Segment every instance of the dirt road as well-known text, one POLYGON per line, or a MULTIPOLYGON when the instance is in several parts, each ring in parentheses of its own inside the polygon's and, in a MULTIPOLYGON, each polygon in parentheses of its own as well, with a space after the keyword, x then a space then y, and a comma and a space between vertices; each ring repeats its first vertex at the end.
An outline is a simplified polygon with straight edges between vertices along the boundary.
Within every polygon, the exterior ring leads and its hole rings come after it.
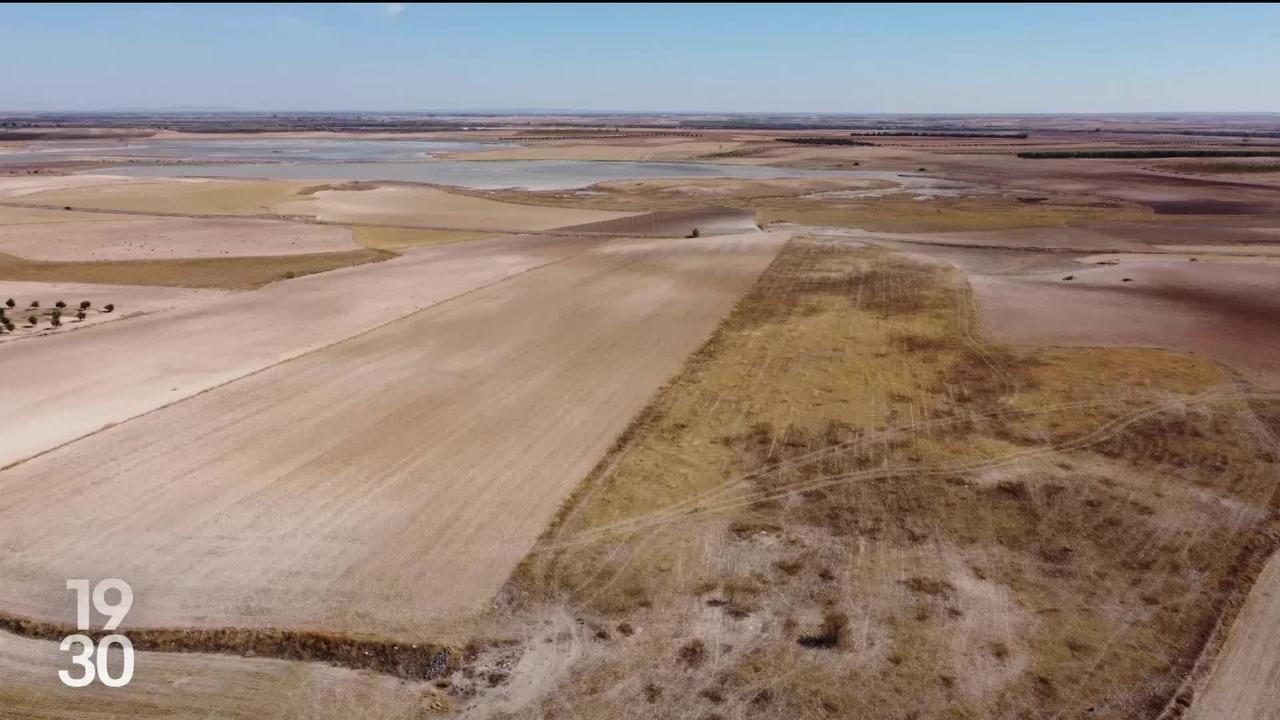
MULTIPOLYGON (((598 244, 582 254, 535 269, 88 437, 0 473, 0 577, 0 609, 56 622, 72 622, 64 578, 115 576, 132 582, 137 600, 127 622, 132 626, 313 628, 378 634, 403 639, 429 636, 433 623, 483 609, 564 499, 653 392, 701 342, 770 261, 787 235, 777 232, 685 240, 617 240, 598 244)), ((56 426, 62 416, 32 399, 18 407, 56 426)), ((80 397, 44 396, 48 404, 81 408, 80 397)), ((270 324, 271 304, 255 303, 256 323, 270 324)), ((185 356, 187 365, 205 359, 201 348, 185 356)), ((130 337, 134 349, 150 346, 130 337)))
POLYGON ((1280 592, 1280 556, 1275 556, 1269 562, 1255 584, 1244 607, 1235 622, 1215 668, 1206 686, 1196 697, 1187 716, 1192 720, 1280 720, 1280 592))

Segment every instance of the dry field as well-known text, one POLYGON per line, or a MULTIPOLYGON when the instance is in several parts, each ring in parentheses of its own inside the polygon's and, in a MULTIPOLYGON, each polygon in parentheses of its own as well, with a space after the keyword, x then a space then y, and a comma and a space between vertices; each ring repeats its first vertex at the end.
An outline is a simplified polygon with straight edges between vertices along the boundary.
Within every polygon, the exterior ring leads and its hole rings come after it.
POLYGON ((754 211, 760 223, 783 222, 817 226, 836 226, 888 232, 950 232, 970 230, 992 231, 1019 228, 1050 228, 1072 223, 1133 221, 1151 219, 1151 209, 1122 203, 1100 203, 1071 194, 1026 203, 1013 193, 987 193, 920 199, 913 193, 885 193, 884 182, 850 181, 842 185, 826 181, 819 191, 812 181, 770 181, 768 190, 752 191, 752 184, 739 180, 731 181, 736 188, 718 192, 707 192, 704 188, 717 186, 715 181, 673 183, 667 179, 595 184, 590 194, 574 191, 522 191, 516 190, 472 191, 467 193, 505 202, 555 205, 570 208, 601 208, 633 212, 684 209, 706 206, 709 202, 754 211))
POLYGON ((106 286, 97 284, 20 282, 0 280, 0 304, 13 298, 16 308, 3 307, 5 313, 15 324, 15 332, 0 335, 0 343, 69 332, 109 322, 133 319, 141 315, 165 311, 210 300, 225 295, 223 291, 149 286, 106 286), (64 311, 62 328, 52 328, 47 317, 60 300, 68 305, 64 311), (33 300, 39 302, 40 325, 30 329, 26 320, 31 313, 30 304, 33 300), (76 313, 83 300, 92 303, 83 321, 76 318, 76 313), (115 308, 108 313, 103 307, 109 303, 115 308))
POLYGON ((1092 260, 1095 264, 1054 271, 979 276, 972 279, 984 322, 998 341, 1035 345, 1141 346, 1165 347, 1210 357, 1233 366, 1267 387, 1280 387, 1280 269, 1275 264, 1219 257, 1214 262, 1193 262, 1186 257, 1116 255, 1092 260))
POLYGON ((68 624, 63 578, 104 575, 128 578, 140 599, 129 617, 130 627, 323 629, 423 642, 445 620, 483 610, 566 496, 655 389, 708 334, 772 259, 786 233, 693 239, 614 241, 586 245, 586 252, 473 291, 376 329, 104 430, 0 472, 0 544, 8 549, 0 560, 0 607, 18 616, 68 624))
POLYGON ((298 193, 311 184, 302 182, 246 180, 168 179, 161 180, 124 178, 116 176, 94 175, 67 178, 95 178, 119 181, 76 184, 67 183, 67 187, 26 193, 18 199, 22 204, 50 207, 163 215, 167 214, 196 216, 213 215, 271 215, 276 204, 297 199, 298 193))
POLYGON ((567 209, 529 204, 502 203, 422 185, 383 185, 361 184, 326 186, 291 181, 167 179, 34 192, 12 201, 8 209, 28 212, 64 208, 86 211, 203 217, 229 215, 305 217, 328 223, 359 225, 385 225, 454 230, 477 230, 492 233, 537 230, 621 218, 630 213, 588 209, 567 209))
POLYGON ((618 234, 675 237, 689 237, 696 232, 702 236, 747 233, 759 231, 754 213, 729 207, 703 207, 684 210, 662 211, 629 216, 619 219, 564 227, 558 230, 571 234, 618 234))
POLYGON ((1247 391, 1213 362, 1156 350, 1013 350, 977 338, 971 297, 958 274, 942 266, 845 241, 796 240, 783 253, 716 335, 649 406, 580 488, 510 582, 506 594, 512 611, 534 614, 567 603, 579 613, 591 639, 570 676, 516 716, 655 717, 1129 717, 1158 715, 1181 687, 1224 609, 1240 599, 1268 545, 1277 506, 1275 441, 1258 417, 1275 417, 1275 398, 1247 391))
POLYGON ((236 257, 213 257, 159 260, 45 261, 23 259, 0 252, 0 280, 39 282, 59 282, 227 289, 253 289, 278 281, 389 259, 395 255, 385 251, 362 248, 340 252, 236 257))
MULTIPOLYGON (((126 318, 85 332, 64 333, 24 343, 23 353, 0 353, 0 377, 42 378, 42 382, 21 383, 6 388, 6 401, 0 408, 6 442, 0 446, 0 467, 299 355, 322 348, 453 297, 590 249, 582 240, 513 237, 412 249, 399 258, 276 283, 250 293, 237 293, 185 305, 171 311, 126 318)), ((120 300, 121 310, 130 311, 128 300, 120 300)))
MULTIPOLYGON (((290 717, 642 717, 1180 718, 1280 718, 1280 558, 1265 562, 1280 536, 1280 316, 1275 178, 1228 163, 1016 159, 1017 150, 1085 147, 1076 139, 875 138, 878 147, 821 147, 776 142, 777 132, 708 131, 702 138, 564 138, 466 156, 470 159, 689 160, 882 171, 865 179, 647 179, 553 192, 482 191, 426 186, 41 175, 0 177, 0 298, 114 302, 123 312, 0 338, 0 376, 9 380, 0 412, 0 628, 0 689, 0 713, 23 717, 290 717), (127 576, 142 599, 129 616, 144 670, 126 692, 66 691, 48 669, 64 666, 52 638, 71 620, 64 577, 127 576), (424 669, 439 643, 451 645, 447 667, 424 669), (699 239, 609 239, 608 233, 686 237, 698 227, 699 239)), ((1134 147, 1108 134, 1087 147, 1134 147)))
POLYGON ((61 213, 77 216, 81 221, 70 222, 62 218, 49 222, 5 225, 4 213, 0 210, 0 252, 31 260, 78 261, 164 260, 178 258, 219 258, 233 256, 265 256, 339 252, 357 249, 349 229, 338 227, 253 219, 121 218, 117 215, 112 222, 102 222, 89 213, 61 213))
POLYGON ((304 198, 278 204, 274 210, 280 214, 310 216, 324 222, 418 226, 458 230, 481 230, 493 232, 511 232, 548 229, 562 226, 621 218, 627 213, 592 210, 576 210, 497 202, 444 191, 433 187, 398 185, 361 190, 324 190, 313 192, 304 198))
POLYGON ((99 720, 170 718, 237 720, 348 720, 358 716, 388 720, 417 720, 451 706, 451 700, 426 682, 405 682, 389 675, 343 669, 323 664, 230 656, 140 652, 136 661, 139 671, 125 692, 95 685, 70 692, 50 669, 64 666, 66 657, 55 643, 0 633, 0 706, 8 720, 52 720, 69 717, 99 720))

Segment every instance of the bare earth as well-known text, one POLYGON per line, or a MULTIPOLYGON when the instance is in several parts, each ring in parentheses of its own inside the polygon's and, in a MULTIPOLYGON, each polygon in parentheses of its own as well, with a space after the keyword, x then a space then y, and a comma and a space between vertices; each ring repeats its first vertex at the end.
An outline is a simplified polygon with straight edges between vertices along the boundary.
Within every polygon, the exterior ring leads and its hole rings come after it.
POLYGON ((1241 370, 1267 385, 1280 384, 1280 276, 1271 264, 1228 261, 1191 263, 1187 260, 1146 257, 1104 266, 1086 266, 1063 272, 1039 272, 1008 276, 973 275, 970 280, 979 300, 983 321, 992 337, 1001 342, 1044 345, 1153 346, 1204 354, 1241 370))
POLYGON ((277 213, 288 215, 307 215, 328 222, 383 224, 462 229, 505 231, 541 230, 569 225, 621 218, 634 213, 544 207, 500 202, 451 193, 425 186, 391 186, 368 190, 321 190, 306 198, 280 203, 274 207, 277 213))
POLYGON ((46 720, 63 717, 92 718, 188 718, 238 720, 348 720, 355 717, 374 717, 384 720, 418 720, 436 695, 427 684, 405 682, 390 676, 333 667, 324 664, 212 655, 139 652, 136 659, 137 674, 126 689, 110 689, 98 684, 74 690, 62 685, 53 669, 66 666, 66 656, 56 643, 26 639, 0 632, 0 707, 6 720, 46 720))
POLYGON ((359 247, 352 239, 350 229, 338 227, 266 220, 230 218, 144 218, 105 222, 95 220, 0 227, 0 251, 29 259, 78 261, 89 260, 132 260, 240 256, 262 256, 345 251, 359 247))
MULTIPOLYGON (((459 294, 586 249, 581 240, 502 238, 409 250, 401 258, 285 281, 253 293, 237 294, 176 309, 25 343, 21 353, 0 353, 0 377, 42 378, 42 382, 23 382, 7 387, 5 404, 0 405, 0 422, 7 428, 0 452, 0 468, 110 425, 364 331, 459 294)), ((127 311, 127 300, 117 304, 127 311)))
POLYGON ((138 597, 129 619, 131 626, 316 628, 421 639, 442 621, 484 609, 560 504, 653 392, 706 337, 770 261, 788 234, 777 232, 687 240, 618 240, 486 288, 91 436, 0 473, 0 542, 7 550, 0 560, 0 606, 18 615, 71 623, 63 579, 84 576, 126 577, 138 597))
POLYGON ((1206 687, 1197 696, 1187 716, 1192 720, 1275 720, 1280 717, 1277 695, 1280 691, 1280 626, 1275 622, 1280 616, 1280 556, 1272 558, 1258 579, 1224 646, 1219 663, 1206 687))
POLYGON ((107 175, 69 175, 67 176, 20 176, 0 178, 0 198, 9 199, 41 192, 90 188, 90 187, 135 182, 132 178, 107 175))
MULTIPOLYGON (((140 314, 147 314, 205 302, 227 295, 227 291, 203 289, 63 283, 0 281, 0 303, 10 298, 15 299, 16 307, 5 312, 17 325, 13 334, 0 335, 0 344, 38 336, 66 333, 104 323, 126 320, 132 321, 140 314), (42 310, 52 309, 59 300, 68 303, 63 327, 55 329, 44 318, 36 329, 28 330, 24 320, 30 313, 26 309, 32 300, 40 301, 42 310), (81 301, 89 301, 92 305, 83 322, 75 319, 75 312, 81 301), (117 307, 112 313, 101 312, 102 307, 109 303, 117 307)), ((24 345, 22 349, 39 352, 36 345, 24 345)))

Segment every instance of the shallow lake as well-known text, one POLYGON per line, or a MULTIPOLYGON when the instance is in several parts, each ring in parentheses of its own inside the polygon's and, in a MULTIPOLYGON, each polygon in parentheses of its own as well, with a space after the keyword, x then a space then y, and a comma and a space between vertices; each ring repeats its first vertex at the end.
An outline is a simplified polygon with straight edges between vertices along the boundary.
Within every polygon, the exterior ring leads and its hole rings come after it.
POLYGON ((460 152, 511 146, 506 144, 469 142, 401 140, 278 139, 103 140, 32 142, 8 152, 0 147, 0 164, 7 163, 70 160, 155 159, 201 161, 284 161, 307 162, 383 161, 407 161, 420 160, 437 153, 460 152))
POLYGON ((104 168, 91 172, 145 177, 224 177, 323 181, 372 180, 419 182, 487 189, 516 187, 534 190, 571 189, 604 181, 651 178, 705 178, 724 177, 754 179, 808 177, 863 179, 866 174, 855 171, 798 170, 778 167, 666 162, 544 161, 440 161, 371 163, 359 162, 333 163, 236 163, 213 165, 126 166, 104 168))

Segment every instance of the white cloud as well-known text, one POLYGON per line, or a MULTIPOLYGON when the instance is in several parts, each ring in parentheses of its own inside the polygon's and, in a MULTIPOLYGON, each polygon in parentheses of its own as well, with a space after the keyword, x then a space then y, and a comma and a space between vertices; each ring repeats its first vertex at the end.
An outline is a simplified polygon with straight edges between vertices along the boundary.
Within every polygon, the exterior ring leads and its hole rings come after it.
POLYGON ((384 14, 390 17, 395 17, 400 15, 404 10, 406 6, 402 3, 383 3, 383 10, 384 14))

